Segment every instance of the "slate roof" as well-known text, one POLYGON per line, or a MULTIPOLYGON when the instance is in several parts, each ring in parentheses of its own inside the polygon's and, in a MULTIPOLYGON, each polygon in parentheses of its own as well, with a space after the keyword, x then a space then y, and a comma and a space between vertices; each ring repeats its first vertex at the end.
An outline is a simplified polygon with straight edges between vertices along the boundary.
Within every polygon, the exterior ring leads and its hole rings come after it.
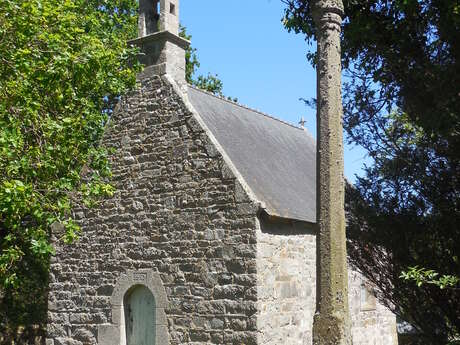
POLYGON ((316 222, 316 145, 312 137, 304 130, 270 116, 189 86, 188 91, 189 100, 222 147, 259 201, 265 202, 266 212, 270 215, 290 219, 305 221, 312 223, 316 222))

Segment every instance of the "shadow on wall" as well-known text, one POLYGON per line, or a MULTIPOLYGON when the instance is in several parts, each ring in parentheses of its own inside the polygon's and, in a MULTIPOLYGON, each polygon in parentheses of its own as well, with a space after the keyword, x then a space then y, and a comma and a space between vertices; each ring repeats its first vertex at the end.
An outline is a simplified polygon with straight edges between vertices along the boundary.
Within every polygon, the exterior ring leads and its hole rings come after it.
MULTIPOLYGON (((427 345, 426 339, 419 335, 415 334, 398 334, 398 341, 399 345, 427 345)), ((445 345, 460 345, 460 340, 456 341, 454 341, 447 344, 445 345)))
POLYGON ((284 236, 305 235, 314 235, 317 233, 316 228, 316 224, 302 221, 298 221, 279 217, 271 216, 264 212, 262 212, 259 215, 261 231, 267 234, 284 236))

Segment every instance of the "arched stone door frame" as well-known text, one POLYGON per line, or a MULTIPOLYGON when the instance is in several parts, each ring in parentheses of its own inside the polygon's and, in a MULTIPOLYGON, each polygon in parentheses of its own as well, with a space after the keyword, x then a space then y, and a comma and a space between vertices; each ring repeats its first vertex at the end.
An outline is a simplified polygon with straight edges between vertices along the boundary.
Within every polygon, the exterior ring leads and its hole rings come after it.
POLYGON ((155 345, 169 345, 169 336, 167 326, 167 322, 165 310, 168 304, 166 293, 159 274, 150 270, 131 270, 120 276, 118 280, 111 297, 112 317, 112 323, 104 325, 98 326, 98 345, 126 345, 125 334, 124 305, 123 301, 126 294, 131 288, 141 285, 149 289, 155 300, 155 318, 156 336, 155 345))

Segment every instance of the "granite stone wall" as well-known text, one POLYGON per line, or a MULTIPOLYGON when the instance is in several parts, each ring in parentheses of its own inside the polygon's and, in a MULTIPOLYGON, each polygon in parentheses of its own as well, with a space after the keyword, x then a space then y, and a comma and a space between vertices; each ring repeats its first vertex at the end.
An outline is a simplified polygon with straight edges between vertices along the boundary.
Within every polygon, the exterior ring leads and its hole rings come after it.
POLYGON ((257 234, 258 301, 258 315, 259 345, 273 345, 277 344, 290 345, 303 345, 312 343, 312 329, 315 306, 316 283, 315 279, 316 273, 316 237, 311 231, 307 231, 302 227, 287 223, 273 223, 261 220, 260 229, 257 234))
MULTIPOLYGON (((259 230, 257 234, 258 314, 257 325, 259 333, 258 342, 262 345, 305 345, 312 344, 312 337, 313 319, 316 307, 316 241, 315 230, 305 223, 270 221, 262 218, 259 224, 259 230)), ((360 274, 349 267, 349 297, 350 313, 352 329, 353 345, 397 345, 396 320, 395 315, 365 291, 366 279, 360 274)))
POLYGON ((51 265, 47 345, 98 345, 101 334, 119 323, 113 312, 114 297, 120 293, 114 290, 129 270, 134 283, 140 284, 148 276, 141 272, 156 272, 166 293, 165 315, 166 335, 170 344, 257 344, 256 321, 257 282, 256 245, 256 207, 248 198, 197 120, 185 105, 166 78, 145 74, 140 79, 140 88, 123 98, 109 125, 103 143, 115 150, 112 160, 113 168, 113 181, 117 189, 116 195, 95 208, 76 210, 76 216, 82 227, 82 236, 76 244, 69 246, 60 245, 51 265))

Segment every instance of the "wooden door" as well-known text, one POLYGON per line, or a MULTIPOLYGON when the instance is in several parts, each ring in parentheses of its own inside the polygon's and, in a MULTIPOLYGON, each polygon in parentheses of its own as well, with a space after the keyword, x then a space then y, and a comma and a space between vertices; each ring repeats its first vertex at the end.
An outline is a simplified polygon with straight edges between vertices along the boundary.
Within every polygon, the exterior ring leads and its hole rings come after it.
POLYGON ((126 345, 155 345, 155 302, 152 294, 145 286, 137 286, 126 296, 124 304, 126 328, 126 345))

